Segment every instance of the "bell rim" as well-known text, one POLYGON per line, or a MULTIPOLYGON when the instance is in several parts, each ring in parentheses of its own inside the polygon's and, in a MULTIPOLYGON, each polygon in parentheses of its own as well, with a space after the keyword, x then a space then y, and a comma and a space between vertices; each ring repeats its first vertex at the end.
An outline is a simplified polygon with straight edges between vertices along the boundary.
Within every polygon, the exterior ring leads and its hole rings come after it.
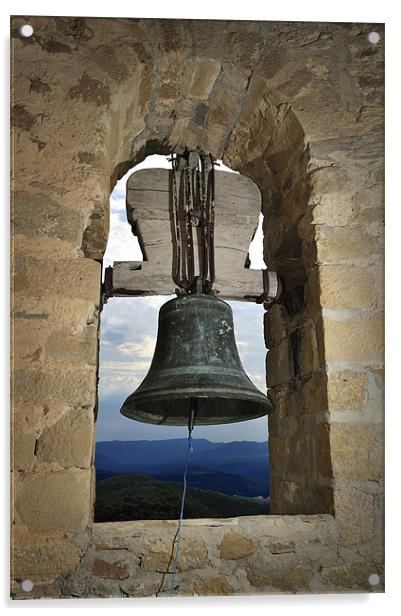
MULTIPOLYGON (((159 421, 155 418, 160 418, 160 414, 139 408, 139 405, 149 402, 156 404, 169 399, 168 392, 165 388, 159 395, 155 391, 138 395, 134 393, 126 399, 121 408, 120 413, 127 418, 146 423, 173 425, 186 425, 188 422, 188 417, 183 415, 182 419, 176 416, 163 416, 163 420, 159 421)), ((205 421, 197 419, 196 425, 216 425, 228 423, 238 423, 271 415, 274 411, 274 407, 270 399, 264 394, 256 390, 254 395, 250 395, 249 389, 247 392, 235 391, 235 399, 247 402, 247 400, 254 410, 244 417, 237 415, 230 420, 230 415, 224 416, 218 416, 215 421, 210 421, 210 416, 205 421)), ((178 392, 172 389, 170 390, 171 396, 170 401, 176 400, 178 401, 196 399, 211 399, 224 401, 232 399, 232 393, 225 390, 219 391, 214 388, 213 395, 207 395, 206 391, 190 389, 191 390, 178 392)))

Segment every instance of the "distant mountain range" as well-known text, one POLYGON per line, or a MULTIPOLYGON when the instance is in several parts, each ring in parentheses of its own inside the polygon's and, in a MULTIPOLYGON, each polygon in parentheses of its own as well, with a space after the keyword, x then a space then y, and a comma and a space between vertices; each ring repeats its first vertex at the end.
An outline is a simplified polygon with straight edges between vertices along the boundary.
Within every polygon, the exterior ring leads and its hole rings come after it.
MULTIPOLYGON (((128 521, 132 520, 161 519, 177 519, 179 515, 182 491, 182 483, 167 481, 160 481, 151 477, 135 473, 109 477, 98 482, 97 487, 95 510, 95 522, 128 521)), ((230 496, 217 492, 203 490, 193 487, 188 487, 186 495, 184 513, 185 519, 192 518, 212 518, 231 517, 251 515, 265 515, 269 513, 269 504, 263 500, 230 496)))
MULTIPOLYGON (((260 497, 267 498, 269 494, 269 477, 268 446, 267 442, 261 443, 250 441, 238 441, 227 443, 216 443, 203 439, 194 439, 187 479, 188 485, 204 490, 245 497, 260 497)), ((187 445, 187 438, 155 441, 110 441, 97 443, 95 461, 99 493, 99 487, 105 479, 118 475, 134 473, 150 476, 159 481, 182 482, 187 445)))

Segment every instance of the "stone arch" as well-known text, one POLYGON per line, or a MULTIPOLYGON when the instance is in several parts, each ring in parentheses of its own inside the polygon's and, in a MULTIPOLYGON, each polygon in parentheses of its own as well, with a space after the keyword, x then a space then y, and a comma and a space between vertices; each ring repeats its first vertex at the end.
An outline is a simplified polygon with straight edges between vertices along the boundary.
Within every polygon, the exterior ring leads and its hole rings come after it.
MULTIPOLYGON (((254 181, 261 190, 265 240, 265 261, 284 278, 286 287, 282 303, 273 307, 265 316, 265 335, 268 348, 268 383, 278 411, 269 420, 271 463, 272 513, 312 513, 332 511, 332 495, 330 486, 331 468, 327 425, 316 417, 327 409, 324 347, 320 312, 318 279, 312 274, 315 253, 313 228, 307 224, 311 216, 308 209, 309 189, 307 170, 309 155, 302 126, 294 113, 271 88, 266 79, 253 72, 246 77, 246 67, 224 63, 217 72, 215 62, 208 57, 194 56, 192 71, 209 71, 210 85, 204 90, 202 99, 198 90, 191 100, 191 83, 174 80, 174 92, 181 92, 183 99, 177 106, 172 97, 172 86, 163 72, 163 66, 170 66, 172 52, 166 52, 166 57, 159 62, 161 75, 147 99, 138 99, 135 116, 130 89, 124 80, 113 96, 119 103, 118 113, 111 104, 105 137, 108 148, 110 185, 150 154, 163 154, 199 146, 254 181), (137 134, 131 129, 143 120, 142 108, 152 107, 151 120, 145 118, 145 127, 137 134), (128 113, 131 121, 121 123, 128 113)), ((95 243, 86 242, 86 254, 93 257, 99 237, 98 221, 106 216, 104 212, 92 215, 84 237, 96 237, 95 243)))

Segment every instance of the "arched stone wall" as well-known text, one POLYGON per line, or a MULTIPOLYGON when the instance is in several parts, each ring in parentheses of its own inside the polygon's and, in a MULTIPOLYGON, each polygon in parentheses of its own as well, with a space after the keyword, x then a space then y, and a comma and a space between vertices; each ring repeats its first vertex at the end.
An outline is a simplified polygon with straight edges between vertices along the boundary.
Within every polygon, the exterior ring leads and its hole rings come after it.
MULTIPOLYGON (((382 251, 378 242, 382 237, 381 148, 382 144, 381 45, 373 51, 366 37, 369 25, 59 18, 28 18, 35 30, 32 39, 22 39, 17 32, 23 18, 13 18, 13 108, 14 330, 14 458, 16 476, 14 492, 14 580, 30 577, 38 586, 37 594, 74 593, 74 573, 70 574, 68 591, 58 577, 75 570, 91 539, 93 490, 92 453, 96 402, 97 334, 100 300, 100 264, 108 237, 108 196, 117 178, 149 154, 200 146, 255 181, 261 190, 265 217, 266 257, 287 281, 284 301, 267 314, 268 377, 277 409, 270 423, 272 466, 272 510, 277 514, 334 513, 339 544, 333 547, 326 574, 319 577, 321 588, 337 588, 353 566, 359 587, 365 571, 381 566, 381 408, 382 324, 381 283, 382 251)), ((244 589, 271 587, 264 577, 264 563, 254 564, 244 589)), ((327 525, 314 539, 335 541, 327 525)), ((312 590, 311 579, 302 578, 297 587, 312 590)), ((296 538, 298 517, 293 515, 291 531, 296 538)), ((91 594, 102 594, 100 577, 91 594)), ((278 578, 272 588, 286 588, 278 578)), ((211 587, 206 585, 200 592, 209 595, 211 587)))

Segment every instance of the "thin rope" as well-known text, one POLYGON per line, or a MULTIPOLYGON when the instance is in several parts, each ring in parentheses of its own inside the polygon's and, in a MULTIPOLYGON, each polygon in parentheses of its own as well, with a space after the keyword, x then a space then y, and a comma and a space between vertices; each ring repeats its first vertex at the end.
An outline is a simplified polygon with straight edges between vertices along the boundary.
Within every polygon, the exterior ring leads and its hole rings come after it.
MULTIPOLYGON (((192 430, 190 428, 188 437, 186 459, 184 472, 183 479, 183 489, 182 493, 180 515, 178 529, 176 536, 176 551, 173 568, 173 574, 171 586, 170 590, 170 594, 175 594, 177 590, 176 583, 177 564, 179 559, 179 552, 181 536, 181 528, 183 519, 185 500, 187 485, 187 473, 189 462, 190 454, 192 451, 192 438, 191 434, 192 430)), ((174 549, 174 543, 173 545, 173 551, 174 549)))

